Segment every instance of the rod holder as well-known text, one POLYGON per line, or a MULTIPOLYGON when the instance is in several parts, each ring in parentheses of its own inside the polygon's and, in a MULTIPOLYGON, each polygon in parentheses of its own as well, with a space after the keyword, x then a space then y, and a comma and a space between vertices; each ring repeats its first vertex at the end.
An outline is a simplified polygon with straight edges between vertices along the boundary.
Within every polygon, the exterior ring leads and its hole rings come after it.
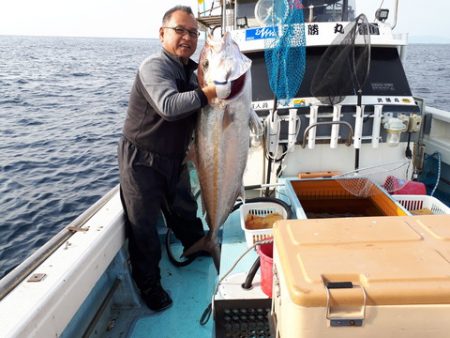
POLYGON ((305 148, 307 144, 307 139, 310 129, 315 128, 318 126, 323 125, 332 125, 337 124, 342 125, 348 127, 349 131, 346 142, 344 143, 349 147, 352 143, 353 134, 354 134, 352 126, 347 122, 345 121, 325 121, 323 122, 317 122, 313 124, 308 126, 305 130, 303 135, 302 148, 305 148))

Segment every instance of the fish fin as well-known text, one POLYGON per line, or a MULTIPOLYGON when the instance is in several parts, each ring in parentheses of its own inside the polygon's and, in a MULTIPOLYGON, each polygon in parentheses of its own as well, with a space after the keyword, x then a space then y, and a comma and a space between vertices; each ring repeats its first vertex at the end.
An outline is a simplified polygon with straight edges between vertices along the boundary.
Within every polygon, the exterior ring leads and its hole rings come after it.
POLYGON ((201 207, 201 213, 202 217, 205 217, 206 213, 206 206, 204 198, 204 196, 201 192, 201 191, 200 189, 200 193, 201 207))
POLYGON ((262 123, 259 117, 253 108, 250 108, 249 115, 249 125, 251 132, 258 136, 262 136, 264 132, 264 128, 262 123))
POLYGON ((212 256, 217 272, 219 272, 220 264, 220 248, 219 244, 215 242, 212 238, 211 231, 206 235, 204 236, 183 252, 183 257, 193 256, 198 253, 203 252, 207 252, 212 256))
POLYGON ((244 204, 245 202, 245 188, 243 184, 241 187, 239 198, 240 197, 242 200, 244 204))
POLYGON ((191 144, 186 154, 184 161, 185 163, 190 161, 195 165, 193 166, 197 167, 197 154, 195 150, 195 148, 193 144, 191 144))
POLYGON ((250 146, 253 147, 257 147, 261 146, 263 140, 264 132, 264 127, 259 117, 255 111, 251 108, 250 107, 249 115, 249 119, 250 139, 250 146))
MULTIPOLYGON (((184 160, 185 163, 190 162, 194 165, 196 173, 197 178, 198 180, 198 160, 197 153, 194 146, 192 145, 191 145, 188 151, 184 160)), ((201 215, 205 215, 206 214, 205 203, 203 193, 202 195, 200 191, 201 207, 201 215)))
POLYGON ((225 107, 223 115, 222 126, 222 130, 226 130, 234 121, 234 113, 231 112, 228 105, 225 105, 225 107))
POLYGON ((245 189, 244 185, 241 185, 240 189, 236 191, 236 195, 235 201, 241 201, 243 205, 244 203, 245 205, 245 189))

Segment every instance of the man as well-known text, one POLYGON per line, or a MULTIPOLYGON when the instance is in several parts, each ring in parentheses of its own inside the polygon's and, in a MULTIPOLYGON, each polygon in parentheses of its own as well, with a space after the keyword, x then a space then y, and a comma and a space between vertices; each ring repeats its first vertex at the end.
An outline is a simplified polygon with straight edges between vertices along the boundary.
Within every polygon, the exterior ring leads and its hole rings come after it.
POLYGON ((201 220, 196 217, 197 205, 190 189, 189 176, 183 161, 192 136, 198 111, 216 97, 216 91, 213 85, 198 89, 197 78, 193 72, 198 66, 190 58, 197 48, 198 25, 190 7, 176 6, 165 13, 159 33, 162 48, 160 52, 147 58, 140 66, 130 95, 129 105, 118 152, 120 173, 121 197, 127 219, 127 231, 132 274, 143 300, 151 310, 160 311, 169 307, 172 303, 170 296, 161 286, 159 264, 161 257, 161 247, 156 226, 160 210, 163 211, 166 221, 186 249, 203 236, 203 228, 201 220))

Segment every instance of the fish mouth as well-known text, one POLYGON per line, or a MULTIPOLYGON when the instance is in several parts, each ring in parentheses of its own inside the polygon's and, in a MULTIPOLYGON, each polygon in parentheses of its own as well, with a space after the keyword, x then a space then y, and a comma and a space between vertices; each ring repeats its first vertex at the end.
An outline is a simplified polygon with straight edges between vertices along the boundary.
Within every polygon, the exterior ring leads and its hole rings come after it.
POLYGON ((231 87, 230 94, 225 99, 225 100, 229 100, 233 98, 239 94, 242 90, 244 86, 246 77, 246 72, 242 74, 242 75, 235 79, 231 81, 231 87))

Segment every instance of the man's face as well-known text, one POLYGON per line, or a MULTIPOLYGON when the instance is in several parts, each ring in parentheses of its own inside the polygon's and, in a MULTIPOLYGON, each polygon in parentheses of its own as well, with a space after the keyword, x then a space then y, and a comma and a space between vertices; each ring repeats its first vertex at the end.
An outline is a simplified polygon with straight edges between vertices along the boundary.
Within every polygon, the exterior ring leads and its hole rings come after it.
POLYGON ((164 49, 165 49, 170 53, 177 56, 185 61, 196 51, 198 37, 196 33, 198 30, 198 25, 194 16, 181 11, 176 11, 172 13, 170 20, 164 23, 164 26, 160 28, 160 40, 164 49))

